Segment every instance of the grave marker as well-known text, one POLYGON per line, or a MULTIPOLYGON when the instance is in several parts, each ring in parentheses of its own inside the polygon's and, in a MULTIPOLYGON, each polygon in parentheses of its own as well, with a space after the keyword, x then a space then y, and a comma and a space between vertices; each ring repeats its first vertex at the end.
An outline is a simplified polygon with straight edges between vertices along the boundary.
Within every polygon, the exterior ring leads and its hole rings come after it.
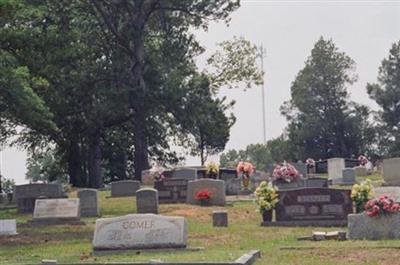
POLYGON ((187 189, 187 198, 186 202, 189 204, 201 204, 198 200, 195 199, 196 194, 200 191, 206 189, 211 193, 210 205, 214 205, 225 206, 225 184, 223 180, 205 179, 198 179, 200 180, 189 181, 187 189))
POLYGON ((384 159, 383 162, 383 166, 382 171, 384 180, 388 186, 400 186, 400 158, 391 158, 389 159, 384 159))
POLYGON ((140 183, 139 181, 129 180, 121 180, 123 181, 112 182, 111 185, 111 197, 118 197, 135 196, 136 192, 136 191, 140 189, 140 183))
POLYGON ((95 217, 100 215, 100 209, 99 204, 98 191, 94 189, 84 189, 78 191, 77 195, 80 200, 80 206, 81 216, 84 217, 95 217))
POLYGON ((348 219, 349 239, 356 240, 365 240, 363 239, 370 240, 395 239, 400 239, 400 213, 390 214, 380 216, 375 218, 369 217, 365 212, 360 214, 349 214, 348 219))
POLYGON ((283 191, 279 191, 279 201, 275 208, 276 218, 276 222, 267 222, 262 225, 293 226, 342 226, 347 224, 347 215, 353 212, 353 207, 350 195, 350 190, 338 189, 316 188, 303 188, 283 191))
POLYGON ((186 198, 188 181, 187 179, 169 179, 167 178, 163 180, 155 182, 154 187, 158 192, 159 199, 159 203, 182 203, 186 202, 186 198))
POLYGON ((66 197, 63 192, 61 184, 43 184, 36 183, 32 184, 16 185, 15 188, 15 197, 17 201, 17 209, 18 213, 32 213, 34 209, 35 204, 35 200, 41 197, 52 198, 61 198, 66 197))
POLYGON ((332 178, 332 183, 334 184, 338 184, 341 182, 343 175, 342 176, 342 171, 345 167, 345 160, 342 158, 331 158, 329 159, 328 160, 328 175, 331 180, 332 178))
POLYGON ((5 235, 16 235, 17 233, 16 220, 14 219, 7 219, 3 220, 0 220, 0 236, 5 235))
POLYGON ((163 216, 151 214, 133 214, 120 217, 97 219, 94 233, 93 246, 94 250, 144 249, 175 248, 185 248, 187 244, 187 225, 184 217, 179 217, 163 216))
POLYGON ((341 184, 350 185, 351 185, 355 184, 356 180, 356 176, 355 171, 353 168, 346 168, 342 170, 342 179, 341 184))
POLYGON ((35 203, 35 207, 33 217, 33 222, 60 222, 79 221, 80 217, 80 199, 37 199, 35 203))
POLYGON ((188 168, 182 167, 184 168, 177 168, 172 171, 171 178, 176 179, 182 179, 193 180, 197 178, 197 169, 195 168, 188 168))
POLYGON ((156 189, 150 188, 142 188, 136 192, 136 198, 137 212, 140 213, 144 214, 145 213, 149 213, 158 214, 158 192, 156 189))

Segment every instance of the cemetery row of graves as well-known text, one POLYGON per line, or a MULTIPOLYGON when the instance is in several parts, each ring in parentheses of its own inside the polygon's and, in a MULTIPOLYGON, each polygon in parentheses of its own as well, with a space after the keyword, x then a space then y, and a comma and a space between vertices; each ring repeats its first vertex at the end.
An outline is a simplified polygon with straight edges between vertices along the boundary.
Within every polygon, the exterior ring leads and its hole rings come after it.
POLYGON ((382 164, 381 174, 374 171, 364 156, 357 159, 332 158, 325 161, 309 161, 276 165, 272 172, 256 172, 250 162, 240 162, 235 169, 219 168, 217 164, 211 162, 204 167, 184 167, 161 171, 142 171, 142 181, 129 180, 117 181, 100 190, 84 189, 65 191, 60 183, 35 183, 15 186, 12 198, 3 195, 0 213, 0 264, 67 264, 116 262, 121 261, 142 264, 192 262, 235 264, 333 264, 339 260, 347 264, 394 264, 399 255, 395 250, 400 247, 400 186, 400 158, 385 159, 382 164))

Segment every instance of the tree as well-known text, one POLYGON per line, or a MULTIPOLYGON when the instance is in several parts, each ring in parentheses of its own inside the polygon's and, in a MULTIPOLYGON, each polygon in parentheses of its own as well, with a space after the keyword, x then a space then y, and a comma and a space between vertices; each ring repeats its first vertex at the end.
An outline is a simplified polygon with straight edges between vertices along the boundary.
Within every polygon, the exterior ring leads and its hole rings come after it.
POLYGON ((68 176, 63 162, 56 152, 51 149, 46 150, 36 150, 32 152, 27 160, 27 167, 26 178, 34 182, 41 181, 46 183, 56 181, 67 183, 68 181, 68 176))
POLYGON ((379 137, 378 145, 380 154, 387 157, 396 156, 400 156, 400 73, 400 41, 392 44, 388 57, 384 58, 379 69, 377 83, 367 84, 367 91, 371 99, 375 100, 381 109, 377 112, 377 120, 378 124, 377 128, 379 137))
POLYGON ((316 43, 304 67, 298 74, 291 87, 291 100, 283 105, 281 109, 283 115, 285 115, 289 123, 288 128, 288 137, 297 159, 305 160, 309 157, 316 159, 338 156, 349 157, 365 152, 365 144, 354 140, 359 138, 360 123, 367 123, 368 110, 363 117, 354 118, 357 112, 355 105, 348 100, 347 86, 353 84, 357 78, 354 73, 355 63, 349 56, 339 50, 331 40, 326 40, 321 37, 316 43))

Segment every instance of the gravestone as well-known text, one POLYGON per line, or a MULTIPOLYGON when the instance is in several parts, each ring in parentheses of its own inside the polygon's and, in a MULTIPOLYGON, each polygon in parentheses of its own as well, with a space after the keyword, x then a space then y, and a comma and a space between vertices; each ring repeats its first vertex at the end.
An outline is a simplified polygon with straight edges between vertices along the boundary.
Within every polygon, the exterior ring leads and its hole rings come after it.
POLYGON ((176 179, 182 179, 193 180, 197 178, 197 169, 193 168, 188 168, 182 167, 184 168, 177 168, 172 171, 172 173, 171 178, 176 179))
POLYGON ((400 239, 400 213, 389 214, 385 215, 381 215, 377 217, 369 217, 365 212, 360 214, 350 214, 348 217, 348 221, 349 239, 356 240, 372 240, 395 239, 400 239))
POLYGON ((327 178, 317 177, 312 177, 314 178, 309 178, 305 180, 305 182, 304 186, 307 188, 328 188, 328 180, 327 178))
POLYGON ((156 189, 150 188, 141 188, 143 189, 139 189, 136 193, 136 197, 137 213, 142 213, 140 214, 149 213, 158 214, 158 192, 156 189))
POLYGON ((99 204, 98 191, 94 189, 84 189, 78 191, 77 195, 80 200, 80 212, 82 217, 95 217, 100 215, 100 209, 99 204))
POLYGON ((118 197, 135 196, 136 192, 136 191, 140 189, 140 183, 139 181, 129 180, 121 180, 123 181, 112 182, 111 185, 111 197, 118 197))
POLYGON ((33 221, 36 222, 52 223, 75 222, 80 220, 80 199, 37 199, 35 203, 35 207, 33 215, 33 221))
POLYGON ((302 162, 293 162, 295 163, 291 163, 301 175, 303 178, 307 178, 307 164, 306 164, 302 162))
POLYGON ((35 204, 35 200, 41 197, 50 198, 64 198, 67 196, 63 192, 61 184, 43 184, 36 183, 32 184, 16 185, 15 188, 15 197, 17 201, 17 213, 32 213, 34 209, 35 204))
POLYGON ((357 176, 366 176, 368 175, 367 168, 363 166, 357 166, 355 167, 354 168, 356 177, 357 176))
POLYGON ((213 226, 216 227, 227 227, 228 225, 228 212, 224 210, 216 210, 218 211, 213 211, 212 217, 213 219, 213 226))
POLYGON ((279 201, 275 208, 276 222, 266 222, 262 225, 291 226, 343 226, 347 224, 347 215, 353 212, 353 208, 352 201, 350 197, 350 190, 338 189, 316 188, 304 188, 302 189, 298 189, 282 191, 278 191, 279 197, 279 201))
POLYGON ((141 173, 141 181, 143 185, 149 186, 153 186, 155 181, 155 177, 154 175, 155 173, 150 170, 143 170, 141 173))
POLYGON ((224 181, 225 181, 225 189, 226 195, 237 195, 240 193, 241 187, 241 182, 239 178, 238 179, 236 170, 232 169, 220 169, 220 179, 224 181))
POLYGON ((230 179, 225 181, 225 191, 226 195, 239 195, 241 190, 241 180, 237 178, 238 179, 230 179))
POLYGON ((384 187, 374 187, 373 189, 374 197, 378 199, 381 196, 385 195, 392 199, 396 202, 400 202, 400 187, 393 187, 388 186, 384 187))
POLYGON ((210 205, 214 205, 223 206, 225 205, 225 184, 223 180, 205 179, 198 179, 200 180, 189 181, 187 189, 187 198, 186 202, 189 204, 200 204, 200 202, 194 198, 199 191, 206 189, 211 193, 210 205))
POLYGON ((14 219, 6 219, 4 220, 0 220, 0 236, 7 235, 16 235, 17 233, 16 220, 14 219))
POLYGON ((334 184, 338 184, 341 182, 343 175, 342 176, 342 171, 345 167, 345 160, 342 158, 331 158, 329 159, 328 160, 328 175, 331 180, 332 178, 332 183, 334 184))
POLYGON ((343 178, 342 179, 341 184, 350 185, 351 185, 355 184, 356 180, 355 170, 352 168, 346 168, 342 170, 342 174, 343 178))
POLYGON ((186 202, 186 198, 188 181, 187 179, 166 179, 168 178, 164 179, 165 180, 155 182, 154 187, 158 192, 159 203, 182 203, 186 202))
POLYGON ((185 248, 187 244, 187 225, 184 217, 179 217, 163 216, 151 214, 132 214, 120 217, 97 219, 95 229, 93 241, 93 246, 94 250, 146 249, 175 248, 185 248))
POLYGON ((328 164, 327 160, 319 160, 321 161, 316 161, 315 164, 315 174, 327 174, 328 172, 328 164))
POLYGON ((353 168, 360 165, 360 161, 357 159, 346 158, 345 161, 345 168, 353 168))
POLYGON ((383 160, 383 164, 382 171, 384 180, 387 186, 400 186, 400 158, 391 158, 389 159, 385 159, 383 160))
POLYGON ((273 185, 277 187, 279 190, 283 190, 294 189, 302 188, 305 186, 305 182, 306 180, 300 177, 295 180, 290 182, 287 182, 281 179, 273 181, 273 185))

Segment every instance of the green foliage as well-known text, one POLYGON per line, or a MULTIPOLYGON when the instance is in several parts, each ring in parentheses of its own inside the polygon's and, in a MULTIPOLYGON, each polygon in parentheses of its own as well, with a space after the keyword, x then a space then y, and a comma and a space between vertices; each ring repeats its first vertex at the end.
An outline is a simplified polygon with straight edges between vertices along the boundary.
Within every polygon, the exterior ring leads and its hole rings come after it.
POLYGON ((391 157, 400 155, 400 133, 399 129, 400 119, 400 40, 392 45, 388 56, 383 60, 379 69, 377 83, 371 84, 367 84, 367 91, 371 99, 375 100, 381 109, 377 114, 376 120, 379 122, 377 128, 379 152, 382 156, 391 157))
POLYGON ((13 179, 3 178, 2 177, 2 181, 1 185, 2 185, 1 187, 3 192, 7 194, 12 194, 14 190, 15 182, 13 179))
POLYGON ((369 110, 365 107, 358 106, 348 99, 347 86, 353 84, 356 80, 356 75, 353 74, 355 66, 354 61, 344 53, 339 51, 332 41, 320 38, 316 43, 304 67, 298 74, 291 87, 291 100, 283 105, 281 110, 289 122, 288 129, 288 137, 293 148, 297 159, 305 160, 309 157, 319 159, 337 156, 344 157, 350 157, 367 152, 374 136, 370 129, 371 125, 368 122, 369 110))
POLYGON ((69 180, 63 163, 60 158, 54 150, 48 149, 50 150, 36 150, 32 152, 27 160, 27 167, 26 178, 32 182, 36 182, 41 181, 46 183, 50 182, 57 181, 65 183, 69 180))

